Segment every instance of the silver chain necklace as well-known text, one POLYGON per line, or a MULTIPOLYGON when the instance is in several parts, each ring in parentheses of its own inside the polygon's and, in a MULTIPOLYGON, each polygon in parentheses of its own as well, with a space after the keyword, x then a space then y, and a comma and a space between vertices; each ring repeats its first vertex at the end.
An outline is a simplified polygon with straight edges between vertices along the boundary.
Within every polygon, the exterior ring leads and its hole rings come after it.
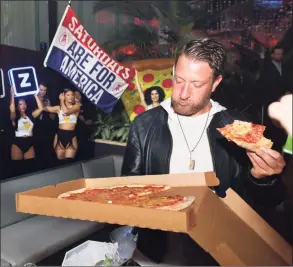
POLYGON ((192 159, 192 154, 195 149, 196 149, 202 138, 206 128, 209 117, 210 112, 211 108, 208 113, 206 121, 202 132, 199 139, 193 149, 191 151, 187 140, 187 139, 182 126, 179 117, 177 113, 177 115, 178 121, 184 138, 188 149, 190 154, 189 170, 194 170, 195 166, 195 161, 196 160, 192 159))

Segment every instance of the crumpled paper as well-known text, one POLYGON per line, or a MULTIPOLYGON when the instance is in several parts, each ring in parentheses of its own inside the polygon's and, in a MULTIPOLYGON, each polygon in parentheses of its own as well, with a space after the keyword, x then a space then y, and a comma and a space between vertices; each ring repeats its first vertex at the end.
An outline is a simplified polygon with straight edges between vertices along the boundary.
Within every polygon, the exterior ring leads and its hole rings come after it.
POLYGON ((66 254, 63 261, 62 266, 93 266, 98 262, 105 259, 105 255, 107 254, 114 255, 118 247, 118 245, 116 242, 115 244, 111 243, 92 241, 89 240, 69 251, 66 254))

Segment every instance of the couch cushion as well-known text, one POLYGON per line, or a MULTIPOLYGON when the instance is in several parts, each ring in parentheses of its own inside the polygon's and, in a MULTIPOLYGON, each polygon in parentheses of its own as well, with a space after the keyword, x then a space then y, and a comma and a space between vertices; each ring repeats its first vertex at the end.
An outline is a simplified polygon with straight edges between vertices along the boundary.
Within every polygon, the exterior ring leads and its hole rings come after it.
POLYGON ((113 156, 107 156, 107 157, 96 159, 90 160, 81 164, 82 166, 83 173, 85 178, 96 178, 111 177, 115 177, 114 163, 113 156))
POLYGON ((3 181, 1 183, 1 228, 6 226, 33 216, 34 215, 21 213, 16 212, 15 195, 17 193, 54 184, 65 182, 71 180, 77 179, 83 177, 83 175, 80 163, 76 164, 69 165, 65 167, 61 167, 47 171, 44 171, 3 181))
POLYGON ((2 259, 1 260, 1 266, 11 266, 9 263, 2 259))
POLYGON ((104 227, 104 224, 100 223, 69 219, 41 216, 35 216, 1 229, 1 259, 9 263, 13 266, 22 265, 29 262, 36 263, 81 239, 86 237, 90 234, 104 227))
POLYGON ((84 175, 85 178, 94 178, 113 177, 117 177, 121 176, 121 171, 123 159, 123 156, 119 155, 113 155, 105 157, 91 160, 82 163, 82 168, 84 175))

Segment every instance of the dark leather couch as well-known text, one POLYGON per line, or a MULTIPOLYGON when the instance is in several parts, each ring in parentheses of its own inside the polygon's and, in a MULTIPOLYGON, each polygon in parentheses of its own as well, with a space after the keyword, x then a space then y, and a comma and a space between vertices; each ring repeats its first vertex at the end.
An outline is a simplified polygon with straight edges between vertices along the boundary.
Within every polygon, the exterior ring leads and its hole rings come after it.
POLYGON ((15 194, 20 192, 81 178, 93 178, 121 176, 122 156, 109 156, 103 158, 90 160, 85 162, 80 162, 65 166, 1 181, 1 266, 12 266, 23 265, 28 262, 32 263, 36 263, 82 239, 104 227, 102 223, 60 218, 27 214, 16 212, 15 198, 15 194))

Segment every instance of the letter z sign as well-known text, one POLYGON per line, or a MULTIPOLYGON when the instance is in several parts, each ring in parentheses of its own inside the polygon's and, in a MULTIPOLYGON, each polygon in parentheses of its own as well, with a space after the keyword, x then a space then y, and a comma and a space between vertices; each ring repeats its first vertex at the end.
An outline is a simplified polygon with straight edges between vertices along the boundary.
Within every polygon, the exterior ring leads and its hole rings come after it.
POLYGON ((18 68, 14 68, 9 70, 8 73, 10 83, 15 89, 15 96, 19 97, 28 95, 32 95, 38 93, 39 89, 36 74, 34 67, 22 67, 18 68))

